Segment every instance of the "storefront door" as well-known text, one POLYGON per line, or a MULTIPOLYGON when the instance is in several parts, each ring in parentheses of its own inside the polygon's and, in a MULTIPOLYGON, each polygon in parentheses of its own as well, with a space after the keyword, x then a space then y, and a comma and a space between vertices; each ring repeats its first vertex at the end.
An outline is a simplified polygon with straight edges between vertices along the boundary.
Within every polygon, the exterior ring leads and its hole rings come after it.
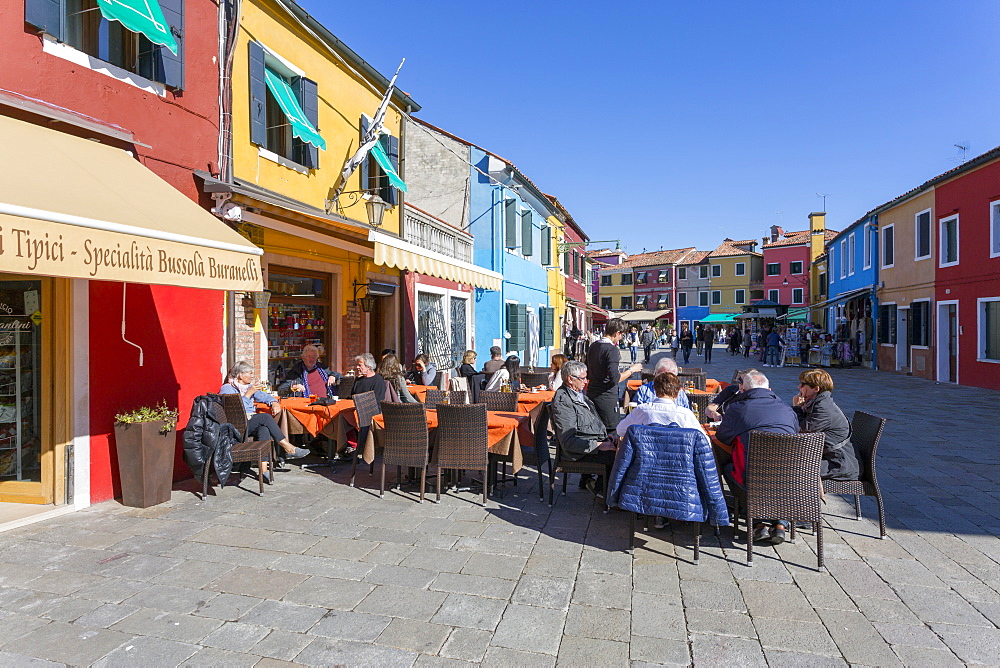
POLYGON ((53 499, 54 460, 52 423, 51 340, 52 309, 50 280, 0 274, 0 502, 51 503, 53 499))

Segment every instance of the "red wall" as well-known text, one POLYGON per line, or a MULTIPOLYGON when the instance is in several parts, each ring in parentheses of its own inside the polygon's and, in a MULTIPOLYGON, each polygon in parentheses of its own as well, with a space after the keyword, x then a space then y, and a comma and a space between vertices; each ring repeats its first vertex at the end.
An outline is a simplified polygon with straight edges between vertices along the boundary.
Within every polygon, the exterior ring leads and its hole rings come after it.
MULTIPOLYGON (((780 246, 773 248, 764 248, 763 253, 764 275, 763 280, 764 298, 767 299, 770 290, 775 289, 779 291, 779 303, 785 305, 792 305, 792 292, 794 288, 803 288, 803 298, 802 305, 809 304, 809 290, 808 279, 810 247, 806 245, 780 246), (781 273, 776 276, 767 276, 766 269, 767 263, 781 263, 781 273), (803 273, 799 274, 789 274, 790 262, 802 261, 803 273), (788 281, 788 286, 783 284, 786 277, 788 281)), ((749 273, 750 267, 748 262, 747 270, 749 273)))
MULTIPOLYGON (((1000 200, 1000 160, 937 186, 935 190, 935 209, 934 234, 939 235, 938 221, 959 214, 959 263, 951 267, 936 267, 936 301, 958 300, 959 339, 958 380, 960 384, 1000 390, 1000 368, 997 364, 976 361, 978 350, 978 327, 977 298, 1000 296, 1000 258, 990 258, 990 202, 1000 200)), ((942 323, 938 322, 936 306, 931 320, 936 324, 935 333, 942 323)), ((936 265, 940 263, 939 254, 935 254, 934 261, 936 265)), ((935 248, 940 248, 936 240, 935 248)))
MULTIPOLYGON (((211 201, 201 193, 192 170, 210 170, 217 159, 218 118, 217 9, 211 0, 188 0, 185 4, 185 89, 161 97, 42 51, 42 38, 23 22, 25 0, 0 0, 0 87, 81 113, 133 132, 136 141, 150 146, 128 145, 143 164, 186 195, 206 207, 211 201)), ((221 386, 223 302, 224 292, 129 284, 127 288, 127 337, 144 348, 145 365, 138 367, 138 351, 121 340, 122 283, 90 281, 91 498, 95 503, 121 495, 112 438, 114 413, 161 400, 181 409, 179 428, 184 428, 193 397, 221 386)), ((190 475, 178 457, 175 479, 190 475)), ((86 134, 66 126, 53 125, 57 129, 86 134)), ((99 140, 116 143, 96 135, 99 140)))

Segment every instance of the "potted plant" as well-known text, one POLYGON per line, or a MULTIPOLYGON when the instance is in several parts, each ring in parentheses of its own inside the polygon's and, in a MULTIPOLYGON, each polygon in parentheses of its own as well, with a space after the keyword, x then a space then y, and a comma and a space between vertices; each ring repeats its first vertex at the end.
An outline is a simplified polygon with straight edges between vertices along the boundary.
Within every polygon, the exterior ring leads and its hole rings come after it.
POLYGON ((116 415, 114 428, 123 505, 144 508, 170 500, 176 443, 175 429, 178 418, 178 410, 169 408, 164 401, 154 406, 145 406, 116 415))

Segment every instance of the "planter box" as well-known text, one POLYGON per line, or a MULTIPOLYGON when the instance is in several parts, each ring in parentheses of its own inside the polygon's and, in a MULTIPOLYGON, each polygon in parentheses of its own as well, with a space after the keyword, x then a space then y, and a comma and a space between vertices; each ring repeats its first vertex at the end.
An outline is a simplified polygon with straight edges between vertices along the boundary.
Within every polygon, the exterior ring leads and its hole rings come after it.
POLYGON ((164 422, 147 422, 131 424, 115 424, 115 438, 122 493, 122 503, 127 506, 145 508, 170 500, 176 443, 176 434, 173 428, 162 434, 164 422))

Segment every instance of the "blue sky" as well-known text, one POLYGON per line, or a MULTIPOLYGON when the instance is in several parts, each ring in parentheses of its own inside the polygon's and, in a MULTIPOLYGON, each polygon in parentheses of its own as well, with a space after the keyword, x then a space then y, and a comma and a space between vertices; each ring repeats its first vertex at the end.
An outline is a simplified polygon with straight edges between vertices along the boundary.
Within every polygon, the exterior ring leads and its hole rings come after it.
POLYGON ((382 2, 362 21, 359 7, 317 0, 299 2, 370 63, 389 75, 406 56, 398 84, 423 106, 420 117, 510 159, 546 192, 557 195, 593 240, 620 238, 627 252, 691 246, 713 249, 722 238, 761 238, 772 223, 804 230, 809 212, 823 209, 818 193, 827 193, 828 226, 839 230, 877 205, 962 162, 957 144, 968 144, 970 158, 1000 144, 998 4, 985 0, 946 2, 601 2, 382 2))

